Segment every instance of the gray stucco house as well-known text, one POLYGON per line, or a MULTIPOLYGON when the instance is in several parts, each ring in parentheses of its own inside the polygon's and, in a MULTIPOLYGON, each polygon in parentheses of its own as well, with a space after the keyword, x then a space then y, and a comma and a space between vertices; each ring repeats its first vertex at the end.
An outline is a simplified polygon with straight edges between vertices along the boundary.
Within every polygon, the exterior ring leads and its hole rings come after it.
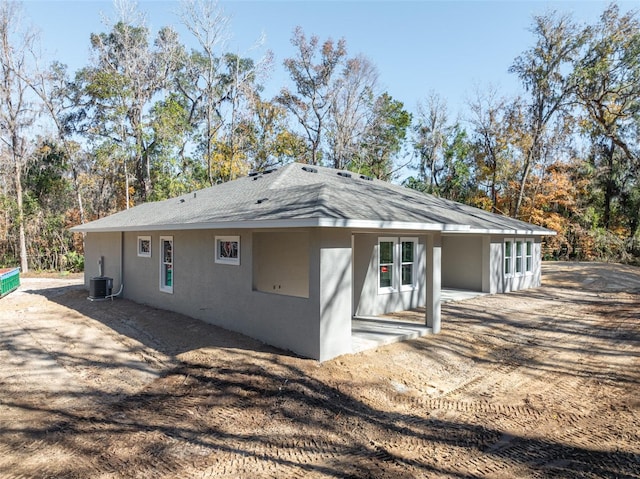
POLYGON ((440 329, 440 289, 453 288, 497 294, 541 285, 541 237, 555 233, 533 225, 353 173, 294 163, 275 170, 269 170, 168 200, 141 205, 74 228, 85 233, 85 284, 98 274, 98 262, 103 259, 103 274, 114 279, 113 290, 132 300, 194 317, 321 361, 351 352, 352 319, 425 306, 427 326, 436 334, 440 329))

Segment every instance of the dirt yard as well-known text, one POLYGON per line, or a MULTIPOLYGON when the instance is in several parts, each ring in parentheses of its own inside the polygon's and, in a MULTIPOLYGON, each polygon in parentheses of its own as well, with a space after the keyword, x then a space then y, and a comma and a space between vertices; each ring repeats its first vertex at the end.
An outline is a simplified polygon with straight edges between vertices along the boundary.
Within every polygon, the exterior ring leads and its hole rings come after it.
POLYGON ((520 293, 484 297, 443 305, 443 333, 318 364, 189 318, 124 301, 89 302, 77 279, 23 278, 21 289, 0 300, 0 478, 9 478, 455 478, 640 478, 640 269, 616 265, 555 263, 544 265, 544 287, 520 293))

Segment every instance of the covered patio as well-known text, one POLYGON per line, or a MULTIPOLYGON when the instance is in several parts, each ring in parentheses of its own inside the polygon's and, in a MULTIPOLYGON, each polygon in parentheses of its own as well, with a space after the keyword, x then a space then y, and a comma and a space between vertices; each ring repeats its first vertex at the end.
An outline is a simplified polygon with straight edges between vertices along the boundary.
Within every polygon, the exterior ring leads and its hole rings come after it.
MULTIPOLYGON (((425 315, 425 308, 415 308, 415 309, 377 316, 357 316, 352 319, 352 354, 385 345, 407 340, 415 339, 433 333, 432 328, 426 326, 425 315)), ((441 291, 441 303, 461 301, 488 294, 482 292, 457 289, 443 289, 441 291)))

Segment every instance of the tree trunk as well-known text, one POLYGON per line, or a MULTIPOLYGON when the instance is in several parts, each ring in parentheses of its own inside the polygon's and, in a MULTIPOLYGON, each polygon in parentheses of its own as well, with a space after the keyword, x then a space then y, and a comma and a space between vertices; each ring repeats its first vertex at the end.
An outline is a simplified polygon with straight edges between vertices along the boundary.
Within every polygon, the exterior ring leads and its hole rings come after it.
POLYGON ((606 166, 607 164, 606 174, 604 198, 603 225, 608 231, 611 224, 611 205, 615 192, 614 169, 614 154, 615 144, 612 139, 610 147, 606 149, 606 166))
POLYGON ((518 194, 512 217, 517 219, 519 217, 520 211, 524 198, 526 185, 531 168, 531 164, 530 161, 527 161, 520 180, 520 181, 518 194))
POLYGON ((20 260, 20 265, 22 273, 27 273, 29 269, 26 244, 25 221, 24 217, 23 198, 21 166, 20 161, 14 157, 15 171, 15 183, 18 211, 19 240, 20 260))
POLYGON ((497 167, 495 163, 494 163, 493 167, 492 176, 491 190, 492 212, 494 213, 498 213, 497 202, 497 190, 496 186, 497 176, 497 167))

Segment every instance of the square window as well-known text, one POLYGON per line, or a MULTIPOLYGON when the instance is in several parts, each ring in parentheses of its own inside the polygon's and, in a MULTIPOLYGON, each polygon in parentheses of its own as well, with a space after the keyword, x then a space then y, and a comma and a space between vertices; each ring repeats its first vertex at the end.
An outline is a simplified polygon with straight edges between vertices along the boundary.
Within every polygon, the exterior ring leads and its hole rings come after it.
POLYGON ((151 236, 138 236, 137 241, 137 256, 142 257, 151 257, 151 236))
POLYGON ((240 265, 240 236, 216 236, 215 241, 215 262, 225 264, 240 265))

